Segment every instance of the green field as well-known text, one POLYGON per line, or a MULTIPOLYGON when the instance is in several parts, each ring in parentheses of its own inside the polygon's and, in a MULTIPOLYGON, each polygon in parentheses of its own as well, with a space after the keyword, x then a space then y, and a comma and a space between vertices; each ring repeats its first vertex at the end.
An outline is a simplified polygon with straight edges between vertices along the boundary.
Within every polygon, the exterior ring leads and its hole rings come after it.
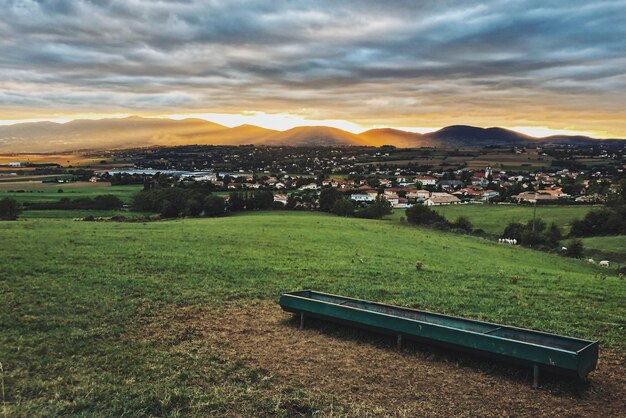
POLYGON ((64 219, 29 219, 0 223, 0 323, 0 360, 3 368, 5 416, 97 415, 101 416, 252 415, 293 415, 289 402, 316 402, 318 395, 290 390, 276 396, 267 394, 260 373, 230 359, 216 347, 187 345, 189 336, 175 333, 162 344, 139 337, 148 316, 158 318, 164 311, 187 312, 191 309, 217 309, 226 302, 246 306, 260 301, 276 300, 280 291, 307 288, 558 333, 601 340, 603 345, 622 354, 626 348, 626 283, 612 272, 604 281, 596 278, 601 269, 591 264, 518 247, 504 246, 482 239, 410 227, 396 223, 335 217, 316 213, 266 212, 211 219, 191 219, 147 223, 75 222, 64 219), (422 260, 425 269, 416 272, 415 260, 422 260))
MULTIPOLYGON (((446 217, 449 221, 453 221, 460 216, 467 216, 475 228, 479 228, 490 234, 500 235, 509 222, 525 223, 533 218, 533 206, 473 204, 469 205, 435 206, 432 208, 446 217)), ((576 218, 582 218, 593 206, 555 206, 541 205, 536 207, 536 217, 542 219, 548 224, 555 222, 561 229, 564 234, 568 233, 571 221, 576 218)), ((400 219, 400 217, 406 217, 404 211, 396 209, 390 217, 392 219, 400 219)))
POLYGON ((626 236, 620 236, 592 237, 582 239, 583 241, 587 256, 592 257, 597 261, 606 260, 617 263, 626 263, 626 236))
POLYGON ((53 184, 34 183, 30 184, 20 184, 4 183, 0 184, 0 198, 9 197, 13 198, 21 203, 30 202, 46 202, 57 201, 63 198, 75 199, 80 198, 93 198, 99 195, 110 194, 115 195, 125 202, 130 202, 134 193, 142 189, 143 185, 130 185, 112 186, 107 183, 85 183, 53 184), (58 192, 59 188, 63 190, 63 194, 58 192))
POLYGON ((118 216, 134 217, 147 216, 153 216, 156 214, 150 213, 139 212, 124 210, 95 210, 87 209, 85 210, 28 210, 24 211, 20 214, 20 218, 31 219, 41 218, 42 219, 68 219, 83 218, 89 216, 107 218, 118 216))

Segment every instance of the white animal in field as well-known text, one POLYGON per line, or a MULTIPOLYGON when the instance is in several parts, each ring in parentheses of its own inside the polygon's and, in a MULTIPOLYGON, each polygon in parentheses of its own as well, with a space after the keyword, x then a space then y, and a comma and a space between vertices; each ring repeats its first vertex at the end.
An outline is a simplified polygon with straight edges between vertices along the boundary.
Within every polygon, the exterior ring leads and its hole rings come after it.
POLYGON ((515 239, 512 240, 513 245, 517 245, 517 240, 515 239))
POLYGON ((603 260, 599 262, 599 266, 605 267, 609 267, 610 264, 608 260, 603 260))
POLYGON ((567 247, 563 247, 562 246, 561 251, 567 251, 567 247))
POLYGON ((501 243, 504 241, 500 238, 499 240, 498 238, 498 242, 501 243))
POLYGON ((586 261, 590 262, 588 263, 595 264, 595 260, 591 258, 586 261))

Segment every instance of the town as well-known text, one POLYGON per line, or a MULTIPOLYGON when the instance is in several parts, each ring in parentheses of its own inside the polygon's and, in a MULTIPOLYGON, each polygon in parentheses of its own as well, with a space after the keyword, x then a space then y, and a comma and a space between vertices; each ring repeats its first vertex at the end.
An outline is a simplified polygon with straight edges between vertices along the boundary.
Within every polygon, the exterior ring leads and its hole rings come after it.
POLYGON ((406 208, 417 203, 432 206, 471 203, 606 204, 617 191, 616 185, 624 176, 624 147, 603 148, 597 147, 554 146, 542 149, 499 148, 456 150, 438 150, 434 149, 404 150, 391 147, 376 148, 358 147, 322 147, 307 149, 284 147, 256 147, 187 146, 183 147, 162 147, 111 152, 102 159, 133 161, 132 167, 95 171, 91 181, 109 181, 113 184, 143 183, 145 177, 157 175, 171 177, 180 182, 205 182, 216 191, 273 190, 275 201, 286 203, 289 193, 333 187, 355 202, 367 204, 374 201, 379 196, 387 201, 395 208, 406 208))

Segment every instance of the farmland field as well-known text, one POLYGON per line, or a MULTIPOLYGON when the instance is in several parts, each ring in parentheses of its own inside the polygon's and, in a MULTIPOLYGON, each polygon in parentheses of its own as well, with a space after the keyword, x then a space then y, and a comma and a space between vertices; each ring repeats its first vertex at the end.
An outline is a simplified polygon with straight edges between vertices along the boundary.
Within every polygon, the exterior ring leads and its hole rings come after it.
POLYGON ((500 388, 495 403, 505 395, 528 401, 507 405, 520 413, 539 413, 541 405, 558 405, 564 413, 595 412, 609 416, 618 407, 626 380, 622 368, 626 350, 626 283, 611 272, 604 281, 596 278, 600 268, 584 262, 517 247, 502 246, 482 239, 405 226, 398 223, 341 218, 315 213, 263 212, 212 219, 190 219, 147 223, 75 222, 64 219, 29 219, 0 223, 0 322, 0 357, 5 388, 4 407, 6 416, 97 415, 219 415, 224 416, 341 414, 359 416, 388 412, 411 415, 432 407, 435 415, 462 413, 453 397, 464 394, 466 407, 487 414, 478 392, 500 388), (300 334, 275 304, 279 291, 307 288, 592 339, 600 339, 606 366, 591 376, 591 382, 573 386, 558 380, 547 381, 544 393, 531 390, 525 372, 415 348, 395 355, 384 340, 318 325, 300 334), (410 377, 410 385, 424 384, 424 393, 440 388, 425 400, 407 386, 407 404, 397 405, 392 394, 383 396, 375 381, 366 377, 373 371, 399 387, 407 384, 393 380, 419 370, 423 375, 410 377), (341 398, 336 398, 323 385, 294 374, 303 358, 315 372, 311 375, 331 384, 336 375, 341 398), (361 376, 360 358, 379 358, 391 363, 363 364, 370 369, 361 376), (353 362, 330 371, 340 352, 353 362), (341 378, 345 376, 359 376, 362 393, 341 378), (415 271, 415 260, 423 261, 423 270, 415 271), (441 387, 441 376, 455 380, 441 387), (395 367, 395 374, 387 375, 386 366, 395 367), (467 379, 476 383, 459 385, 467 379))
POLYGON ((83 182, 63 183, 39 183, 35 182, 25 183, 9 183, 0 183, 0 198, 10 197, 21 203, 28 202, 46 202, 57 201, 63 198, 75 199, 80 198, 92 198, 99 195, 111 194, 116 196, 125 202, 130 202, 134 193, 142 189, 142 185, 129 185, 113 186, 109 183, 104 182, 100 183, 83 182), (58 192, 59 189, 63 190, 63 194, 58 192))
MULTIPOLYGON (((475 204, 469 205, 436 206, 432 208, 452 222, 460 216, 467 216, 475 228, 479 228, 490 234, 501 234, 506 226, 511 222, 527 223, 533 216, 533 207, 518 205, 490 205, 475 204)), ((545 221, 548 225, 553 222, 559 226, 564 234, 569 232, 570 224, 573 219, 582 217, 594 207, 590 206, 565 206, 539 205, 536 209, 536 217, 545 221)), ((396 209, 390 217, 392 219, 399 219, 405 216, 404 210, 396 209)))

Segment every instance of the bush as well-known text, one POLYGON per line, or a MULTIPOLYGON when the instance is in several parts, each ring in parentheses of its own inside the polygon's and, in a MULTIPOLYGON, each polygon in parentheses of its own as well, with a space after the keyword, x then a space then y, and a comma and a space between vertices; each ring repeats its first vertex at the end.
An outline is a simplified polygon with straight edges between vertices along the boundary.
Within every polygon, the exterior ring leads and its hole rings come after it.
POLYGON ((359 218, 374 219, 382 219, 386 215, 391 214, 392 210, 391 204, 387 201, 383 199, 377 197, 374 203, 367 205, 366 207, 359 210, 354 215, 359 218))
POLYGON ((572 239, 566 244, 567 249, 565 253, 568 257, 577 258, 581 258, 583 255, 584 248, 583 243, 580 239, 572 239))
POLYGON ((21 212, 21 208, 17 201, 11 198, 5 198, 0 200, 0 220, 16 220, 21 212))
POLYGON ((439 224, 443 225, 448 223, 444 217, 435 211, 426 206, 422 205, 414 205, 406 210, 406 216, 408 223, 415 225, 430 225, 439 224))
POLYGON ((472 232, 473 228, 473 226, 471 222, 467 217, 463 216, 459 216, 452 225, 455 229, 457 229, 468 232, 472 232))
POLYGON ((272 209, 275 210, 281 210, 285 209, 285 204, 279 201, 274 201, 272 204, 272 209))
POLYGON ((113 195, 99 195, 94 198, 93 203, 93 209, 102 210, 118 210, 122 208, 123 202, 117 197, 113 195))

